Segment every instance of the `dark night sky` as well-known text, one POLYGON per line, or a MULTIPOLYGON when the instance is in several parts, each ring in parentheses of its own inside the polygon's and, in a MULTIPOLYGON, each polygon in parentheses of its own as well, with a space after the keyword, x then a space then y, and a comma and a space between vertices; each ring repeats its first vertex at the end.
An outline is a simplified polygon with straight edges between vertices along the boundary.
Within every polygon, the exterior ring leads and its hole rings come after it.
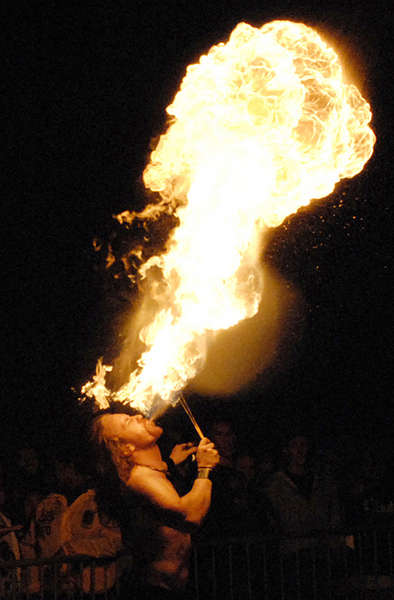
POLYGON ((9 188, 3 199, 7 233, 3 256, 6 286, 5 373, 2 386, 5 400, 3 415, 4 439, 30 438, 38 443, 70 436, 76 421, 75 402, 69 390, 91 376, 97 357, 104 352, 117 309, 115 288, 110 306, 103 276, 93 268, 97 261, 91 247, 94 236, 107 236, 112 226, 111 215, 138 204, 138 180, 146 161, 151 138, 164 130, 164 110, 177 90, 187 65, 227 36, 240 20, 257 26, 276 18, 297 19, 327 32, 343 46, 343 54, 354 63, 363 95, 367 97, 374 112, 373 125, 377 138, 374 156, 360 175, 339 185, 329 200, 317 202, 312 209, 301 211, 273 232, 266 260, 302 291, 306 308, 304 331, 290 365, 278 369, 265 387, 259 378, 243 395, 243 402, 225 400, 227 408, 242 410, 245 425, 255 413, 270 427, 276 427, 282 415, 313 414, 319 430, 329 434, 353 430, 365 436, 390 435, 393 422, 392 397, 392 197, 393 181, 389 137, 392 120, 392 13, 388 3, 376 3, 329 2, 186 1, 164 0, 157 2, 75 3, 21 3, 9 9, 6 30, 6 80, 10 100, 7 119, 9 188))

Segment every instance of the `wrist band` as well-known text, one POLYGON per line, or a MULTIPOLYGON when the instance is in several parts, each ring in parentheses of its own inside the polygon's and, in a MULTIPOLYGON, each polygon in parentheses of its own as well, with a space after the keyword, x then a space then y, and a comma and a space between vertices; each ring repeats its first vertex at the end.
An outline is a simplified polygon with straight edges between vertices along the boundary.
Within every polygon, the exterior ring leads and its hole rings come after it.
POLYGON ((210 474, 212 469, 209 467, 199 467, 198 470, 197 478, 208 479, 210 479, 210 474))

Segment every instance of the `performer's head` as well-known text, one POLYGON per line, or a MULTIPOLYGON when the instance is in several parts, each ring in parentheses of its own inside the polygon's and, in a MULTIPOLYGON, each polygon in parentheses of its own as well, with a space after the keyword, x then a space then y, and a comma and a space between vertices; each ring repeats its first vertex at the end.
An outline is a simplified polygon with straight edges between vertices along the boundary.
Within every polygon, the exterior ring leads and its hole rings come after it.
POLYGON ((133 452, 148 449, 155 445, 163 430, 154 422, 146 418, 138 411, 132 408, 121 405, 113 404, 110 408, 99 411, 95 416, 91 425, 91 441, 94 448, 96 467, 97 472, 102 476, 110 470, 109 462, 113 463, 120 478, 124 481, 126 480, 133 462, 133 452))

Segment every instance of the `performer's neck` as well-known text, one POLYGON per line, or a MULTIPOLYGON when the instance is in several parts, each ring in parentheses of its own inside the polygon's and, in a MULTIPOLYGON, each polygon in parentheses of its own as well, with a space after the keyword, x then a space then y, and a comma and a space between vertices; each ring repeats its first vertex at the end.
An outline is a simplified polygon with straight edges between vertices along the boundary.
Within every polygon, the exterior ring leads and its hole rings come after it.
POLYGON ((162 470, 166 470, 166 463, 162 459, 160 448, 157 444, 141 449, 137 449, 133 452, 132 459, 132 463, 136 465, 141 465, 151 467, 155 469, 162 470))

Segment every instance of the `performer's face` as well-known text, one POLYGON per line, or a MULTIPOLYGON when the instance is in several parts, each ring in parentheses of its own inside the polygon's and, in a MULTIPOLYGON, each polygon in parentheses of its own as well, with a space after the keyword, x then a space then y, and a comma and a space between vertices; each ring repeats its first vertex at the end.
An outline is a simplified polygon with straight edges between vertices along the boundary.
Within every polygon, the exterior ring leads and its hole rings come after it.
POLYGON ((161 435, 163 431, 156 423, 138 414, 132 416, 123 414, 106 414, 101 417, 102 432, 105 439, 108 440, 120 441, 132 443, 137 449, 149 447, 154 444, 161 435))

